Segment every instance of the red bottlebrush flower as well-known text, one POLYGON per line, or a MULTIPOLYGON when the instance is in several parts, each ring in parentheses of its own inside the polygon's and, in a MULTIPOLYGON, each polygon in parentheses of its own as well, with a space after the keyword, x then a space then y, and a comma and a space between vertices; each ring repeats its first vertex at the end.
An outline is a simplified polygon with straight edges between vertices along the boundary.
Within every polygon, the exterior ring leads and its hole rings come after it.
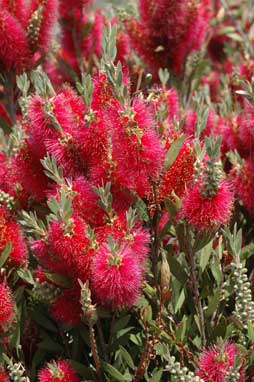
POLYGON ((24 264, 27 259, 27 250, 24 238, 21 230, 17 222, 12 219, 4 208, 0 207, 0 252, 4 250, 7 244, 12 243, 12 248, 9 257, 8 261, 10 261, 12 265, 17 266, 24 264))
POLYGON ((168 90, 159 87, 155 89, 157 98, 152 99, 152 104, 158 117, 159 131, 161 135, 165 136, 166 139, 170 134, 170 136, 175 133, 175 128, 174 123, 179 120, 179 103, 178 94, 176 89, 172 88, 168 90), (160 115, 162 113, 163 118, 161 120, 160 115), (166 117, 164 116, 166 113, 166 117))
POLYGON ((183 130, 188 136, 193 137, 194 137, 195 133, 195 129, 198 119, 197 113, 191 110, 187 110, 185 114, 185 118, 183 128, 183 130))
POLYGON ((98 57, 100 57, 102 52, 102 29, 104 22, 104 18, 100 10, 96 10, 93 16, 93 21, 90 23, 92 24, 91 29, 87 36, 82 40, 81 47, 83 56, 88 58, 94 54, 98 57))
MULTIPOLYGON (((164 160, 164 150, 157 134, 154 128, 154 122, 151 111, 143 101, 136 99, 133 104, 133 116, 123 116, 119 119, 112 136, 112 156, 114 169, 113 173, 115 177, 116 183, 134 191, 142 198, 149 190, 150 180, 158 177, 164 160)), ((114 121, 113 128, 114 130, 114 121)))
POLYGON ((59 360, 55 362, 55 361, 48 363, 47 366, 40 370, 38 374, 39 382, 77 382, 80 380, 75 370, 67 360, 63 360, 59 359, 59 360))
POLYGON ((53 253, 52 252, 48 243, 46 243, 43 239, 39 239, 32 242, 30 246, 34 256, 42 267, 54 273, 60 274, 69 277, 73 276, 73 269, 68 266, 65 261, 59 261, 59 258, 53 253))
POLYGON ((249 101, 245 100, 244 105, 244 111, 241 119, 240 132, 241 139, 244 145, 248 150, 251 153, 253 153, 254 147, 254 131, 253 127, 254 121, 254 108, 252 104, 249 101))
POLYGON ((117 100, 115 99, 112 87, 109 83, 107 79, 107 77, 105 73, 102 72, 93 78, 93 84, 94 88, 92 97, 92 101, 91 106, 92 110, 99 112, 104 109, 110 107, 115 106, 121 109, 121 106, 117 100))
POLYGON ((66 17, 67 15, 67 17, 74 14, 78 11, 83 9, 93 3, 93 0, 72 0, 67 2, 64 0, 60 0, 60 5, 59 9, 61 16, 66 17))
POLYGON ((8 70, 12 68, 16 69, 17 72, 19 72, 26 68, 29 62, 30 55, 25 32, 19 21, 6 10, 1 8, 0 13, 0 63, 8 70))
MULTIPOLYGON (((76 117, 70 104, 70 97, 66 92, 61 92, 48 100, 45 100, 38 95, 33 96, 29 103, 28 108, 30 126, 29 131, 30 134, 29 141, 34 149, 36 156, 41 159, 47 154, 46 146, 51 147, 54 154, 54 144, 59 141, 63 148, 66 141, 68 144, 68 138, 72 138, 72 133, 75 129, 77 125, 76 117), (54 122, 49 116, 53 114, 54 122)), ((60 149, 59 156, 61 160, 62 154, 60 149)), ((64 162, 65 156, 64 155, 63 160, 64 162)))
POLYGON ((89 250, 90 243, 85 234, 86 227, 82 219, 78 217, 72 217, 67 231, 65 232, 64 224, 53 220, 50 224, 48 234, 48 239, 50 247, 50 250, 58 260, 58 261, 65 262, 67 268, 69 267, 72 272, 79 275, 79 271, 82 275, 82 280, 87 279, 90 274, 90 269, 91 257, 92 253, 89 250), (82 263, 82 269, 79 270, 79 266, 77 266, 80 260, 82 263), (85 274, 88 276, 85 279, 85 274))
POLYGON ((241 129, 242 121, 245 117, 241 115, 235 116, 233 115, 228 118, 221 130, 222 140, 222 152, 225 153, 230 150, 235 151, 233 150, 237 150, 242 157, 247 157, 250 153, 249 147, 245 145, 242 139, 241 129))
POLYGON ((163 201, 166 197, 171 198, 171 194, 174 190, 174 193, 180 198, 184 195, 186 187, 189 184, 193 177, 194 171, 194 165, 196 158, 194 150, 192 146, 186 141, 181 148, 174 162, 162 176, 161 185, 159 191, 159 195, 160 201, 163 201))
POLYGON ((11 290, 10 289, 7 285, 5 281, 0 284, 0 331, 3 332, 12 324, 15 317, 15 305, 11 290))
POLYGON ((177 90, 173 88, 172 88, 166 92, 167 99, 168 113, 168 118, 171 123, 173 123, 174 120, 179 120, 179 100, 177 90))
POLYGON ((2 365, 0 365, 0 382, 9 382, 9 378, 7 373, 2 365))
POLYGON ((34 280, 38 280, 40 284, 41 283, 42 283, 49 280, 47 278, 45 274, 45 273, 40 266, 38 267, 34 270, 33 277, 34 275, 34 280))
POLYGON ((224 181, 220 183, 218 188, 217 193, 209 198, 206 197, 201 194, 201 183, 196 184, 190 189, 186 193, 182 200, 182 205, 179 216, 182 218, 186 219, 187 223, 192 225, 196 228, 201 231, 205 229, 213 228, 219 226, 217 225, 226 224, 230 218, 233 205, 233 194, 227 182, 224 181))
POLYGON ((39 49, 43 52, 47 52, 49 48, 52 34, 56 24, 58 13, 58 0, 32 0, 30 4, 28 25, 27 30, 28 39, 30 47, 32 51, 39 49))
POLYGON ((230 370, 233 365, 238 352, 236 345, 234 343, 226 342, 223 344, 217 344, 205 350, 201 355, 199 361, 199 368, 196 374, 205 382, 224 382, 227 374, 230 370))
POLYGON ((80 298, 80 291, 72 289, 70 290, 64 290, 61 295, 50 307, 50 312, 53 317, 56 321, 69 326, 75 326, 81 324, 81 319, 82 311, 81 306, 79 302, 80 298))
POLYGON ((21 204, 27 204, 29 197, 37 202, 45 199, 47 186, 48 184, 48 179, 44 173, 43 168, 38 158, 34 154, 35 147, 34 147, 26 141, 22 146, 19 151, 11 160, 8 170, 7 174, 10 178, 5 180, 8 184, 9 191, 12 196, 21 202, 21 204))
MULTIPOLYGON (((44 144, 45 139, 53 137, 54 135, 58 136, 56 130, 52 127, 48 126, 50 122, 45 113, 44 107, 47 103, 42 97, 38 95, 34 95, 29 102, 28 107, 29 120, 30 124, 30 128, 29 132, 30 136, 29 140, 32 146, 36 151, 38 158, 42 159, 46 154, 45 142, 44 144)), ((52 103, 49 102, 50 106, 52 103)))
POLYGON ((243 164, 233 168, 230 173, 235 192, 237 197, 242 201, 243 205, 252 216, 254 213, 254 190, 253 186, 254 178, 254 166, 253 159, 247 159, 243 164))
POLYGON ((143 270, 134 252, 128 246, 124 246, 118 250, 115 254, 111 253, 109 249, 104 245, 102 245, 97 252, 93 261, 91 282, 92 292, 97 300, 100 304, 113 309, 122 308, 125 306, 132 306, 136 301, 139 296, 141 285, 143 270))
POLYGON ((98 197, 93 190, 89 182, 83 177, 77 177, 72 183, 72 189, 76 194, 72 202, 72 206, 75 214, 83 219, 89 224, 94 225, 99 225, 103 223, 103 217, 105 214, 102 209, 99 208, 98 203, 98 197))
POLYGON ((210 75, 205 76, 202 81, 203 83, 208 85, 210 90, 210 95, 212 102, 219 102, 221 98, 220 85, 220 79, 219 72, 217 71, 213 71, 208 74, 210 75))
POLYGON ((142 227, 143 226, 136 225, 125 237, 125 241, 127 242, 131 249, 135 254, 141 265, 144 266, 146 260, 148 255, 150 238, 148 230, 142 227))
POLYGON ((204 38, 211 15, 209 10, 210 6, 210 2, 206 0, 201 1, 200 3, 184 1, 179 2, 162 0, 158 1, 139 0, 139 4, 140 20, 127 19, 125 23, 133 46, 149 66, 149 69, 157 76, 158 69, 167 67, 179 74, 183 69, 185 60, 190 52, 200 49, 204 38))
POLYGON ((24 29, 26 29, 27 25, 28 10, 27 6, 27 2, 24 0, 0 0, 0 7, 1 9, 5 9, 11 14, 20 22, 24 29))
POLYGON ((79 156, 78 147, 76 141, 72 135, 67 133, 68 134, 62 134, 62 138, 50 139, 45 141, 47 152, 55 157, 58 165, 62 167, 65 176, 69 176, 69 177, 77 175, 80 173, 79 156))

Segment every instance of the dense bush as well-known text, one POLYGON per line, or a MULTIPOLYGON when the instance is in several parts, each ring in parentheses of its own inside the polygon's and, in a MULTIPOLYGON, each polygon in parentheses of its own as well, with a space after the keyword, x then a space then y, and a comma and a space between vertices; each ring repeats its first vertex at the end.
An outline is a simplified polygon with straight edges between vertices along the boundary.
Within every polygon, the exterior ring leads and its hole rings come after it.
POLYGON ((253 265, 254 243, 254 16, 252 0, 140 0, 124 4, 125 8, 104 2, 103 8, 89 0, 0 0, 0 282, 0 382, 114 382, 118 381, 235 382, 254 381, 254 276, 253 265))

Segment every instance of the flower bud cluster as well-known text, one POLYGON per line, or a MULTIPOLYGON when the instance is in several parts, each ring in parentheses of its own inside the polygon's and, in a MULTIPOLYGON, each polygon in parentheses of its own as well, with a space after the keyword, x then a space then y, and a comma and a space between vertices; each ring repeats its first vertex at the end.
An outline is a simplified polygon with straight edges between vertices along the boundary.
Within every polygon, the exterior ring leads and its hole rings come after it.
POLYGON ((232 368, 228 373, 226 377, 225 376, 225 381, 228 382, 238 382, 240 377, 240 372, 234 368, 232 368))
POLYGON ((171 376, 172 374, 171 381, 174 382, 200 382, 204 381, 198 376, 195 376, 194 372, 190 371, 189 371, 187 367, 181 367, 180 363, 176 361, 174 356, 171 356, 170 359, 167 369, 170 370, 171 376))
POLYGON ((15 363, 11 362, 7 367, 11 381, 16 382, 28 382, 30 381, 28 377, 24 376, 25 369, 21 362, 15 363))
POLYGON ((7 209, 11 210, 14 206, 14 198, 10 195, 2 190, 0 190, 0 204, 4 204, 7 208, 7 209))
POLYGON ((204 197, 209 198, 217 194, 218 189, 222 175, 221 164, 220 162, 211 160, 207 160, 206 163, 206 167, 203 171, 203 182, 201 188, 201 193, 204 197))
POLYGON ((247 276, 247 269, 241 264, 237 264, 233 261, 231 264, 233 270, 233 274, 235 285, 234 283, 234 288, 236 295, 235 310, 235 314, 237 317, 243 324, 244 329, 248 329, 248 322, 254 323, 254 301, 253 301, 250 287, 250 283, 247 276))
POLYGON ((33 295, 34 299, 38 301, 43 303, 50 304, 54 303, 54 302, 60 294, 61 293, 61 289, 56 287, 56 286, 47 282, 48 281, 40 282, 36 281, 34 286, 33 289, 33 295))

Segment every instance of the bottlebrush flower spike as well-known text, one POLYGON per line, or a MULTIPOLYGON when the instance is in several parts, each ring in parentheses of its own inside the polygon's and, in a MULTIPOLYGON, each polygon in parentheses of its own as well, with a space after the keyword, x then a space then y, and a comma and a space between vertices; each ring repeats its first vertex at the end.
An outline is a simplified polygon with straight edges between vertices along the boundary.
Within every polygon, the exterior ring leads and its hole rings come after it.
POLYGON ((8 212, 2 207, 0 207, 0 229, 1 233, 0 240, 0 253, 6 248, 7 244, 11 243, 12 245, 11 252, 10 252, 8 260, 12 265, 17 266, 24 264, 27 259, 27 250, 23 234, 17 222, 13 218, 9 216, 8 212))
POLYGON ((205 382, 224 382, 228 372, 229 372, 233 365, 238 352, 236 345, 234 343, 226 342, 223 344, 217 344, 205 350, 201 355, 199 361, 199 368, 196 374, 205 382))
POLYGON ((11 290, 10 289, 7 285, 5 281, 0 284, 0 332, 2 333, 6 331, 10 326, 13 322, 15 317, 15 305, 11 290))
POLYGON ((33 52, 39 49, 44 53, 48 50, 51 42, 51 38, 54 28, 56 24, 58 13, 58 0, 32 0, 30 5, 29 14, 29 19, 27 28, 27 32, 30 48, 33 52))
POLYGON ((204 0, 200 2, 188 1, 180 1, 182 2, 159 0, 161 1, 139 0, 139 8, 140 20, 128 19, 125 22, 133 47, 149 66, 149 69, 153 71, 156 77, 159 68, 169 68, 178 74, 182 71, 186 58, 190 52, 200 49, 205 37, 205 34, 211 17, 210 6, 210 1, 204 0), (146 44, 142 43, 146 40, 146 44))
POLYGON ((166 198, 172 198, 171 194, 174 190, 174 193, 180 198, 184 195, 186 187, 191 181, 193 177, 194 171, 194 165, 196 158, 194 150, 190 143, 185 141, 178 154, 174 162, 165 172, 162 177, 161 183, 159 191, 159 198, 161 202, 166 198))
POLYGON ((55 259, 65 264, 66 273, 75 280, 75 278, 80 278, 84 283, 90 276, 90 270, 93 251, 90 247, 90 242, 86 236, 86 226, 82 219, 75 216, 71 216, 68 223, 64 222, 52 221, 49 227, 48 236, 49 248, 50 252, 54 254, 55 259))
POLYGON ((88 60, 94 53, 97 57, 101 57, 102 51, 102 28, 105 20, 100 10, 96 10, 94 13, 92 21, 88 20, 87 19, 85 23, 82 19, 83 28, 85 24, 91 24, 91 29, 87 36, 82 40, 81 45, 82 55, 88 60))
POLYGON ((116 181, 116 183, 132 190, 142 197, 148 192, 151 179, 156 178, 159 174, 162 167, 165 152, 154 127, 154 120, 151 111, 144 101, 135 98, 131 113, 120 116, 118 123, 115 128, 115 132, 112 136, 112 156, 115 167, 113 171, 116 181), (132 167, 127 164, 132 162, 132 167))
POLYGON ((105 215, 102 209, 99 208, 98 203, 98 197, 92 189, 91 184, 83 177, 77 177, 72 183, 72 189, 75 194, 72 204, 73 208, 75 214, 81 217, 85 221, 89 224, 94 225, 101 225, 103 221, 103 216, 105 215))
POLYGON ((80 380, 75 370, 67 360, 62 360, 60 359, 56 361, 50 361, 45 368, 39 371, 38 376, 39 382, 77 382, 80 380))
POLYGON ((0 9, 0 64, 2 64, 6 70, 10 70, 12 68, 19 72, 28 67, 30 55, 27 41, 25 31, 18 20, 5 9, 0 9))
POLYGON ((19 201, 21 205, 25 205, 26 206, 29 201, 29 198, 37 202, 38 202, 46 198, 46 191, 48 183, 48 179, 43 172, 43 168, 39 160, 34 154, 35 147, 34 147, 26 141, 25 141, 17 153, 10 161, 7 172, 6 181, 8 185, 8 191, 15 199, 19 201))
MULTIPOLYGON (((50 307, 50 312, 52 316, 56 321, 69 326, 75 326, 80 324, 81 322, 82 309, 79 301, 80 299, 80 292, 75 289, 68 290, 64 290, 61 295, 50 307)), ((70 380, 66 380, 66 382, 68 381, 70 380)))
POLYGON ((7 373, 2 365, 0 365, 0 382, 9 382, 9 378, 7 373))
POLYGON ((253 186, 254 182, 254 165, 253 160, 254 159, 250 158, 245 160, 242 164, 237 165, 231 170, 230 175, 232 180, 232 184, 235 192, 238 198, 242 201, 243 205, 252 216, 254 213, 254 190, 253 186))
POLYGON ((24 29, 26 29, 27 23, 28 11, 27 2, 24 0, 0 0, 0 9, 4 9, 8 11, 11 14, 20 22, 24 29))
POLYGON ((187 222, 189 224, 193 225, 197 230, 201 231, 207 229, 215 228, 223 224, 226 224, 229 220, 231 215, 233 204, 233 194, 231 188, 227 182, 223 181, 219 185, 217 192, 210 197, 202 196, 202 185, 200 182, 188 190, 182 200, 182 206, 180 212, 180 217, 184 218, 187 222))
POLYGON ((253 129, 254 119, 254 108, 252 104, 248 101, 246 100, 244 103, 244 110, 240 126, 240 133, 241 139, 244 145, 248 150, 250 153, 253 152, 254 144, 254 133, 253 129))
POLYGON ((42 267, 49 271, 69 277, 73 276, 73 269, 69 267, 66 263, 67 262, 59 261, 59 258, 55 256, 52 252, 48 243, 43 239, 39 239, 34 241, 30 244, 30 246, 33 254, 36 259, 42 267))
POLYGON ((60 160, 62 155, 61 151, 54 149, 54 143, 63 140, 62 146, 64 147, 64 140, 68 140, 69 133, 71 139, 73 134, 71 134, 76 127, 75 115, 71 107, 68 95, 65 93, 61 92, 47 100, 38 95, 34 95, 31 99, 28 105, 29 122, 30 126, 29 131, 29 141, 34 149, 34 154, 41 160, 46 154, 46 146, 51 147, 51 151, 55 151, 59 152, 60 160))
POLYGON ((102 305, 108 308, 116 309, 120 309, 126 306, 132 306, 136 301, 140 293, 143 270, 136 255, 130 247, 126 246, 119 248, 111 248, 111 249, 104 244, 98 250, 94 258, 92 266, 91 289, 96 300, 102 305))
POLYGON ((60 261, 66 261, 70 267, 73 265, 73 261, 75 261, 75 257, 82 253, 89 244, 89 242, 85 235, 85 227, 84 223, 80 218, 76 217, 72 217, 67 228, 65 230, 65 224, 62 222, 52 221, 49 226, 48 237, 50 247, 54 254, 58 257, 60 261))

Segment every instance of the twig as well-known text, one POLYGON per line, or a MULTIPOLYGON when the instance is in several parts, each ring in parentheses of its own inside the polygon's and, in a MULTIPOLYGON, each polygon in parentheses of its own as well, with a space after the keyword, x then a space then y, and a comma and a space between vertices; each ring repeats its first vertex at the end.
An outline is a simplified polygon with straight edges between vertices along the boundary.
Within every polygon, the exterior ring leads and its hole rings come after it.
POLYGON ((108 362, 109 362, 109 360, 107 345, 106 345, 104 336, 102 328, 100 319, 98 319, 96 325, 98 330, 98 334, 102 348, 104 355, 105 360, 108 362))
POLYGON ((152 265, 154 277, 154 287, 155 285, 158 291, 158 265, 159 247, 160 243, 159 236, 159 217, 160 219, 159 212, 159 206, 157 200, 157 189, 156 185, 153 185, 153 196, 155 203, 155 210, 153 218, 152 235, 153 239, 151 252, 152 256, 152 265))
POLYGON ((88 323, 89 329, 89 334, 90 344, 95 365, 97 376, 97 382, 102 382, 101 370, 101 366, 99 357, 97 347, 94 330, 92 319, 89 319, 88 323))
POLYGON ((186 242, 185 244, 189 261, 191 274, 190 275, 194 301, 199 320, 201 336, 202 344, 204 348, 206 344, 205 323, 204 316, 199 290, 199 284, 197 275, 196 271, 195 260, 195 253, 191 245, 191 239, 189 229, 187 226, 186 233, 186 242))

